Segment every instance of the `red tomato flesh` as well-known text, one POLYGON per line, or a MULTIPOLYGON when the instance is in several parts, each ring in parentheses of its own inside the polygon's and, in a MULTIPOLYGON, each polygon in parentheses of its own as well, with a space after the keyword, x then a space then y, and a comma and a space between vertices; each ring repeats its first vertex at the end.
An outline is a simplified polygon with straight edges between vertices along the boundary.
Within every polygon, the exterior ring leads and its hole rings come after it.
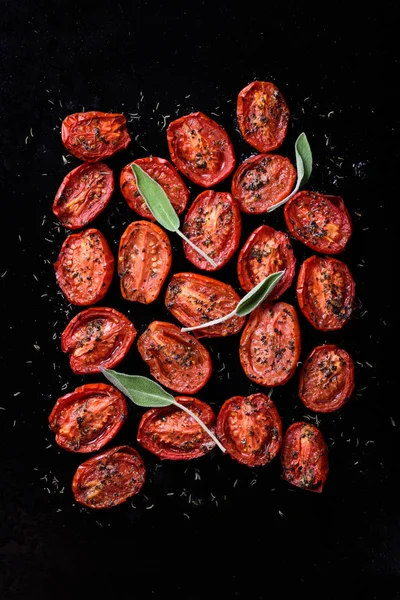
POLYGON ((80 306, 85 306, 97 303, 105 296, 111 284, 114 268, 114 259, 110 249, 103 235, 96 229, 88 229, 79 233, 68 236, 63 244, 57 261, 54 265, 56 273, 57 282, 68 302, 80 306))
POLYGON ((76 501, 89 508, 98 509, 110 508, 121 504, 140 491, 145 481, 146 473, 145 465, 137 451, 128 446, 118 446, 95 456, 89 459, 79 466, 74 476, 72 484, 72 490, 76 501))
POLYGON ((65 450, 80 453, 94 452, 106 445, 119 431, 127 416, 127 408, 124 396, 115 387, 105 384, 98 383, 84 385, 58 399, 49 417, 50 428, 56 435, 56 443, 65 450))
POLYGON ((95 111, 75 113, 66 117, 62 123, 62 141, 67 150, 76 157, 84 161, 91 162, 97 162, 112 156, 117 152, 126 148, 131 140, 126 125, 126 119, 122 114, 110 113, 95 111))
POLYGON ((102 211, 108 203, 114 191, 114 181, 113 172, 104 163, 87 163, 79 166, 66 175, 56 195, 53 205, 53 212, 60 221, 64 227, 71 229, 78 229, 85 226, 96 218, 102 211))
POLYGON ((250 158, 240 165, 233 177, 232 184, 232 194, 239 204, 241 210, 246 213, 253 214, 262 214, 288 196, 293 189, 296 181, 296 171, 292 164, 288 158, 273 154, 261 154, 250 158))
POLYGON ((300 375, 299 396, 307 408, 316 412, 329 413, 338 410, 350 397, 354 389, 354 364, 352 359, 346 351, 334 345, 324 345, 315 348, 304 362, 300 375))
POLYGON ((259 393, 246 397, 237 396, 228 400, 223 404, 217 420, 217 436, 230 455, 240 463, 251 467, 262 466, 270 462, 278 453, 282 439, 282 430, 281 419, 275 406, 268 396, 259 393))
POLYGON ((295 309, 289 304, 282 302, 278 302, 274 304, 264 303, 252 312, 241 337, 239 352, 241 364, 246 374, 253 382, 267 387, 283 385, 293 376, 299 360, 301 347, 299 323, 295 309))
POLYGON ((291 244, 287 235, 266 225, 262 225, 253 232, 248 239, 240 252, 238 260, 238 277, 242 288, 248 292, 265 278, 275 272, 283 270, 284 274, 275 287, 269 295, 268 300, 277 299, 291 286, 295 272, 295 266, 296 262, 291 244))
POLYGON ((170 123, 167 130, 167 139, 171 158, 177 169, 185 175, 194 183, 203 187, 212 187, 227 177, 233 171, 236 161, 232 144, 225 130, 213 120, 200 111, 184 116, 170 123))
POLYGON ((148 364, 152 376, 162 385, 182 394, 193 394, 200 390, 207 382, 211 375, 212 369, 211 359, 208 351, 197 339, 188 333, 182 333, 179 327, 169 323, 154 321, 138 339, 138 349, 143 360, 148 364))
POLYGON ((170 269, 172 251, 168 236, 158 225, 145 221, 138 221, 130 224, 121 237, 118 258, 118 270, 122 295, 126 300, 139 302, 145 304, 153 302, 158 296, 170 269))
POLYGON ((218 267, 214 267, 190 246, 187 242, 183 242, 184 251, 187 259, 198 268, 209 271, 214 271, 226 265, 239 246, 241 231, 241 219, 239 207, 234 199, 229 193, 207 190, 200 194, 192 204, 185 218, 183 232, 193 243, 214 260, 218 267))
POLYGON ((131 209, 144 218, 154 221, 155 219, 142 196, 137 188, 136 181, 132 168, 132 164, 136 164, 140 167, 162 187, 178 215, 182 213, 185 209, 189 198, 189 192, 181 177, 173 166, 165 159, 154 157, 145 157, 147 158, 138 159, 129 164, 122 170, 120 180, 121 191, 131 209))
POLYGON ((297 239, 313 250, 326 254, 335 254, 343 252, 351 236, 352 230, 352 225, 350 217, 342 198, 306 191, 301 191, 288 201, 284 209, 285 220, 290 233, 297 239))
POLYGON ((240 130, 246 141, 260 152, 269 152, 281 146, 286 135, 289 118, 289 110, 283 96, 275 85, 269 82, 255 81, 244 88, 239 94, 237 102, 237 117, 240 130))
MULTIPOLYGON (((164 407, 151 409, 144 414, 140 422, 137 439, 142 446, 162 459, 179 460, 187 460, 201 457, 214 448, 215 442, 192 417, 178 407, 173 405, 164 407)), ((215 419, 215 414, 209 405, 193 397, 176 397, 176 401, 188 408, 197 415, 210 430, 214 431, 215 419)))
POLYGON ((299 488, 315 492, 322 492, 329 471, 328 458, 328 452, 326 444, 320 431, 313 424, 302 422, 298 422, 291 425, 286 432, 282 443, 281 458, 283 469, 282 477, 291 484, 299 488))
POLYGON ((355 284, 349 269, 343 262, 329 257, 325 258, 313 256, 303 262, 300 270, 297 285, 297 294, 299 305, 304 315, 315 328, 322 331, 329 331, 341 329, 350 318, 353 306, 355 291, 355 284))
POLYGON ((74 317, 63 332, 61 340, 61 347, 63 352, 69 355, 71 368, 75 374, 88 374, 100 372, 100 367, 111 368, 117 365, 127 354, 136 336, 136 330, 133 324, 122 314, 111 308, 98 307, 85 310, 74 317))

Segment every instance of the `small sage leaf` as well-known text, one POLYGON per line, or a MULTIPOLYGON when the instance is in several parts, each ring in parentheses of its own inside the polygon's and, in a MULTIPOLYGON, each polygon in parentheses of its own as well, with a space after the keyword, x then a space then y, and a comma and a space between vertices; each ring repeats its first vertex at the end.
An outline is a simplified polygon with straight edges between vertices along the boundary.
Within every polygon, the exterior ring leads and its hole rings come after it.
POLYGON ((100 367, 103 374, 107 379, 125 395, 137 405, 145 408, 158 407, 164 407, 170 405, 174 405, 188 414, 199 424, 221 450, 222 452, 226 452, 224 447, 213 433, 198 416, 185 406, 176 401, 174 397, 163 389, 159 384, 145 377, 125 374, 117 372, 113 370, 105 369, 100 367))
POLYGON ((131 167, 135 177, 138 189, 145 202, 152 214, 161 226, 170 231, 176 233, 186 241, 196 251, 216 269, 218 265, 205 253, 186 237, 180 230, 180 220, 175 210, 163 188, 139 166, 133 162, 131 167))
POLYGON ((180 223, 178 216, 163 188, 140 167, 132 162, 132 170, 136 178, 137 187, 147 206, 157 221, 168 231, 175 232, 179 229, 180 223))
POLYGON ((272 291, 285 272, 283 270, 270 275, 258 284, 240 300, 235 310, 236 315, 242 317, 248 314, 261 304, 272 291))
POLYGON ((280 271, 266 277, 265 279, 258 284, 239 301, 234 311, 220 318, 193 327, 181 328, 181 332, 186 332, 213 326, 237 316, 242 317, 250 313, 262 303, 274 288, 283 275, 285 271, 280 271))
POLYGON ((306 184, 311 176, 313 163, 312 152, 305 133, 303 131, 296 140, 295 147, 296 164, 297 174, 297 180, 296 185, 292 192, 285 198, 267 210, 268 213, 273 211, 284 204, 297 193, 300 187, 306 184))

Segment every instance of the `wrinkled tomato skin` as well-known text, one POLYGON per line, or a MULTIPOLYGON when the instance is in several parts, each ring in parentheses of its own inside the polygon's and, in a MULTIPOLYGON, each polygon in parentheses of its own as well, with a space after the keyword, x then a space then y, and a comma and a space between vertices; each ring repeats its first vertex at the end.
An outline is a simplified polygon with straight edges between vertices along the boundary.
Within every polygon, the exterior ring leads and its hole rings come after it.
POLYGON ((293 306, 283 302, 273 304, 265 302, 252 312, 241 337, 239 352, 240 360, 245 373, 253 382, 263 386, 270 387, 284 385, 294 374, 299 360, 301 348, 300 329, 297 315, 293 306))
POLYGON ((321 433, 315 426, 309 423, 302 422, 298 422, 291 425, 287 430, 284 436, 281 452, 281 458, 283 469, 282 478, 295 486, 303 489, 315 492, 322 492, 329 470, 327 446, 321 433))
POLYGON ((232 180, 232 194, 239 204, 240 210, 249 214, 262 214, 288 196, 293 189, 296 181, 296 170, 288 158, 279 155, 271 154, 261 154, 249 158, 241 164, 235 173, 232 180))
MULTIPOLYGON (((235 309, 240 299, 234 289, 229 285, 209 277, 192 273, 177 273, 172 278, 168 286, 165 301, 166 307, 175 317, 181 323, 186 327, 197 326, 228 314, 235 309)), ((226 321, 208 328, 200 329, 193 332, 196 337, 215 337, 233 335, 241 330, 245 321, 245 317, 232 317, 226 321)))
POLYGON ((185 218, 183 231, 185 235, 217 264, 216 269, 187 243, 183 241, 184 251, 187 259, 198 268, 207 271, 214 271, 221 268, 227 264, 239 246, 241 231, 241 217, 239 208, 237 203, 229 193, 207 190, 200 194, 192 204, 185 218))
POLYGON ((130 208, 144 218, 155 221, 155 219, 138 190, 135 177, 132 168, 132 164, 138 165, 163 188, 170 201, 178 215, 182 213, 185 209, 189 198, 189 192, 184 182, 176 170, 169 161, 156 157, 145 157, 147 158, 138 159, 124 167, 121 173, 120 180, 120 185, 121 191, 130 208))
POLYGON ((127 416, 127 405, 124 397, 117 389, 110 385, 97 383, 84 385, 58 399, 49 417, 50 428, 56 435, 56 443, 65 450, 80 453, 85 453, 98 451, 116 436, 127 416))
POLYGON ((107 242, 102 233, 96 229, 88 229, 81 232, 69 235, 63 243, 57 262, 54 264, 57 282, 68 302, 78 306, 87 306, 99 302, 105 295, 110 287, 114 270, 114 258, 107 242))
POLYGON ((147 304, 153 302, 158 296, 170 269, 172 261, 172 250, 168 235, 157 225, 147 221, 137 221, 130 224, 122 235, 119 248, 118 261, 118 271, 122 296, 127 300, 147 304))
POLYGON ((74 317, 67 326, 61 337, 61 347, 63 352, 69 355, 71 369, 74 373, 82 375, 100 372, 100 368, 112 368, 122 361, 128 352, 136 336, 136 330, 133 324, 121 313, 111 308, 105 307, 95 307, 83 311, 74 317))
POLYGON ((107 205, 114 191, 114 178, 112 170, 103 163, 86 163, 79 166, 66 175, 56 195, 53 205, 53 212, 64 227, 74 230, 85 226, 96 218, 107 205))
POLYGON ((341 329, 349 319, 352 311, 355 293, 355 284, 349 269, 342 261, 329 257, 324 258, 312 256, 303 263, 300 269, 297 285, 297 295, 300 308, 307 319, 315 329, 323 331, 331 331, 341 329))
POLYGON ((154 320, 149 326, 145 332, 139 337, 137 347, 142 358, 150 368, 151 375, 162 385, 178 393, 185 394, 194 394, 205 386, 212 373, 212 365, 210 355, 206 348, 194 337, 188 333, 182 333, 179 327, 169 323, 154 320))
POLYGON ((171 158, 176 167, 180 171, 194 183, 202 187, 212 187, 228 177, 234 168, 236 160, 232 144, 225 130, 216 122, 201 112, 196 112, 184 116, 170 123, 167 130, 167 139, 171 158))
MULTIPOLYGON (((137 441, 146 449, 162 459, 177 460, 189 460, 203 456, 209 452, 215 447, 215 443, 205 431, 194 421, 192 417, 176 406, 170 406, 151 409, 144 414, 139 425, 137 441)), ((216 416, 210 406, 194 397, 176 397, 176 401, 185 406, 197 415, 210 430, 214 432, 216 416)))
POLYGON ((119 505, 138 493, 144 485, 146 475, 146 471, 144 463, 138 452, 129 446, 118 446, 90 458, 79 466, 74 476, 72 484, 72 490, 76 501, 89 508, 96 509, 104 509, 119 505))
POLYGON ((281 146, 286 135, 289 118, 289 110, 283 96, 275 85, 269 82, 255 81, 246 86, 239 94, 237 104, 237 117, 240 130, 245 140, 260 152, 265 153, 276 149, 281 146))
POLYGON ((350 397, 354 389, 354 364, 352 359, 346 351, 334 345, 324 345, 315 348, 304 362, 300 375, 299 394, 300 399, 308 409, 321 413, 331 413, 341 408, 350 397))
POLYGON ((278 271, 284 270, 284 274, 270 294, 268 296, 268 300, 273 300, 277 299, 291 286, 295 273, 296 260, 293 251, 289 238, 285 233, 276 230, 266 225, 262 225, 251 234, 239 254, 237 268, 239 281, 241 286, 245 292, 249 292, 266 277, 278 271))
POLYGON ((273 402, 266 395, 258 393, 245 397, 236 396, 226 401, 223 405, 218 416, 216 432, 219 439, 231 457, 240 463, 251 467, 262 466, 268 463, 278 454, 282 439, 282 426, 279 414, 273 402))
POLYGON ((291 235, 316 252, 327 254, 337 254, 343 252, 352 234, 352 225, 349 213, 341 197, 325 195, 314 192, 300 191, 285 204, 284 211, 285 220, 291 235))
POLYGON ((131 140, 126 125, 126 119, 122 114, 112 113, 105 113, 97 111, 90 111, 88 112, 75 113, 66 117, 62 124, 62 141, 67 150, 76 157, 87 162, 97 162, 110 157, 117 152, 126 148, 131 140))

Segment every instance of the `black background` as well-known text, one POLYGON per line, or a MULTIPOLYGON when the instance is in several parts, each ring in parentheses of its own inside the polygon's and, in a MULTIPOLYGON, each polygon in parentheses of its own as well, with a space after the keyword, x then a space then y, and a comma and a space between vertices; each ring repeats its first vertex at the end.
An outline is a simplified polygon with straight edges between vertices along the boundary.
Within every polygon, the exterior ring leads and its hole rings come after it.
MULTIPOLYGON (((270 598, 272 584, 283 594, 296 589, 300 597, 320 592, 325 598, 345 596, 353 583, 364 598, 398 598, 400 565, 399 504, 396 489, 397 458, 393 455, 400 422, 396 414, 398 401, 393 375, 396 316, 392 290, 398 271, 394 257, 399 160, 398 61, 394 15, 386 4, 386 14, 361 11, 354 17, 326 5, 316 12, 291 3, 243 4, 235 9, 228 3, 189 3, 121 2, 1 2, 1 90, 2 236, 2 353, 0 523, 1 599, 92 597, 125 598, 270 598), (320 426, 330 449, 330 474, 323 494, 312 494, 291 488, 281 480, 279 459, 263 469, 248 469, 217 453, 189 463, 162 463, 142 449, 149 473, 143 493, 121 507, 104 512, 91 512, 76 505, 70 490, 71 477, 84 456, 69 455, 56 446, 46 419, 56 399, 82 382, 101 379, 74 377, 59 346, 60 334, 77 309, 67 305, 56 286, 52 265, 67 232, 57 225, 51 211, 53 197, 65 174, 80 163, 61 146, 60 123, 67 114, 86 109, 125 113, 133 140, 128 150, 107 161, 117 174, 129 160, 151 153, 168 158, 164 123, 193 110, 202 110, 222 124, 231 136, 239 162, 253 154, 238 132, 234 115, 237 93, 254 78, 276 82, 292 110, 289 133, 280 152, 294 159, 293 144, 300 131, 307 132, 316 165, 308 188, 344 197, 354 222, 354 235, 342 259, 350 266, 357 284, 357 308, 350 323, 340 333, 316 333, 301 315, 303 359, 316 344, 332 340, 349 350, 356 361, 356 390, 350 403, 336 414, 320 417, 320 426)), ((215 375, 198 396, 217 409, 230 396, 256 390, 240 369, 236 338, 204 340, 212 355, 215 375)), ((154 304, 144 307, 121 300, 117 279, 103 302, 127 313, 141 333, 152 319, 174 320, 163 306, 163 293, 154 304)), ((123 230, 135 217, 117 190, 109 206, 94 223, 106 236, 115 253, 123 230)), ((316 418, 297 400, 297 373, 290 383, 272 393, 285 428, 294 420, 316 418)), ((262 222, 284 229, 282 210, 267 216, 243 216, 243 241, 262 222)), ((115 442, 136 445, 135 432, 142 409, 131 407, 129 418, 115 442)), ((135 347, 121 365, 119 370, 147 374, 135 347)), ((179 238, 169 235, 174 248, 173 271, 194 269, 183 257, 179 238)), ((239 291, 234 260, 215 276, 229 282, 239 291)), ((293 241, 298 264, 312 252, 293 241)), ((283 298, 297 305, 292 289, 283 298)), ((217 187, 228 190, 229 180, 217 187)))

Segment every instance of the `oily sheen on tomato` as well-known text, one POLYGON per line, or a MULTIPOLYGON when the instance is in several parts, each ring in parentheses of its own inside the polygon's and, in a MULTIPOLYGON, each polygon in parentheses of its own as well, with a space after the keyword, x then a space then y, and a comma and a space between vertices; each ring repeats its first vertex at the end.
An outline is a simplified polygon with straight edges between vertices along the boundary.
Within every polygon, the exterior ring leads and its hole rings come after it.
POLYGON ((111 368, 117 365, 127 354, 136 336, 136 330, 133 324, 121 313, 112 308, 104 307, 94 307, 81 312, 72 319, 64 331, 61 338, 61 347, 63 352, 68 354, 71 367, 74 373, 83 375, 100 372, 100 368, 111 368))
POLYGON ((354 389, 354 364, 352 359, 346 351, 334 345, 323 345, 315 348, 304 362, 300 375, 299 396, 307 408, 316 412, 329 413, 338 410, 350 397, 354 389))
POLYGON ((124 396, 113 386, 101 383, 87 384, 80 387, 58 399, 49 417, 50 428, 56 435, 56 443, 65 450, 80 453, 94 452, 106 445, 119 431, 127 416, 127 408, 124 396))
POLYGON ((110 157, 117 152, 126 148, 131 141, 126 124, 126 119, 122 114, 112 113, 107 113, 96 111, 91 111, 87 112, 75 113, 66 117, 62 123, 62 141, 66 149, 76 157, 84 161, 91 162, 97 162, 110 157))
MULTIPOLYGON (((179 460, 187 460, 201 457, 214 449, 215 443, 199 424, 189 415, 176 406, 172 405, 164 407, 151 409, 144 414, 139 425, 137 441, 146 449, 162 459, 179 460)), ((176 397, 176 401, 190 409, 209 429, 214 430, 216 417, 210 406, 194 397, 176 397)))
MULTIPOLYGON (((192 273, 178 273, 173 276, 168 286, 165 301, 166 308, 186 327, 191 327, 203 324, 231 313, 236 307, 240 298, 233 288, 229 285, 209 277, 192 273)), ((197 330, 193 333, 198 337, 215 337, 231 335, 239 332, 244 324, 245 318, 235 316, 221 323, 207 328, 197 330)))
POLYGON ((57 262, 54 264, 57 282, 68 302, 80 306, 85 306, 97 303, 105 296, 111 284, 114 268, 114 259, 108 244, 101 232, 96 229, 88 229, 79 233, 68 236, 62 246, 57 262))
POLYGON ((96 509, 104 509, 119 505, 138 493, 143 486, 146 476, 145 466, 138 452, 129 446, 118 446, 95 456, 89 459, 79 466, 74 476, 72 484, 72 490, 76 501, 89 508, 96 509))
POLYGON ((203 187, 212 187, 227 177, 233 171, 236 161, 233 146, 225 130, 216 122, 201 112, 196 112, 184 116, 170 123, 167 130, 167 139, 171 158, 176 167, 180 171, 194 183, 203 187))
POLYGON ((335 254, 343 252, 351 236, 352 226, 350 215, 341 197, 326 195, 308 191, 300 191, 285 204, 284 213, 287 226, 291 234, 297 239, 313 250, 326 254, 335 254))
POLYGON ((267 298, 271 300, 279 298, 291 285, 294 277, 296 260, 293 251, 289 238, 285 233, 276 230, 266 225, 261 225, 249 237, 239 254, 237 267, 239 282, 244 291, 249 292, 266 277, 278 271, 284 271, 283 275, 267 298))
POLYGON ((286 135, 289 118, 289 110, 285 101, 282 95, 276 86, 270 82, 254 81, 244 88, 239 94, 237 102, 237 117, 240 130, 244 138, 248 143, 259 151, 264 153, 272 151, 281 146, 286 135))
POLYGON ((239 350, 240 360, 245 373, 253 382, 267 387, 283 385, 293 376, 299 360, 301 347, 300 330, 296 312, 292 305, 282 302, 273 304, 265 302, 252 312, 242 334, 239 350))
POLYGON ((184 251, 187 259, 198 268, 209 271, 214 271, 221 268, 228 262, 239 246, 241 231, 241 220, 240 211, 236 201, 229 193, 207 190, 200 194, 192 204, 185 218, 183 232, 193 243, 214 260, 218 267, 214 267, 187 243, 183 242, 184 251))
POLYGON ((53 212, 60 221, 64 227, 71 229, 78 229, 85 226, 96 218, 102 211, 108 203, 114 191, 114 179, 113 172, 104 163, 86 163, 79 166, 66 175, 56 195, 53 205, 53 212))
POLYGON ((206 384, 212 373, 212 365, 210 355, 206 348, 194 337, 188 333, 181 332, 180 328, 173 324, 154 320, 139 338, 137 344, 140 355, 150 368, 151 375, 162 385, 182 394, 193 394, 200 390, 206 384))
POLYGON ((124 167, 121 173, 120 180, 120 185, 121 191, 129 206, 133 210, 141 216, 152 221, 156 220, 155 219, 138 189, 135 176, 132 170, 132 164, 136 164, 140 167, 162 187, 178 215, 182 213, 185 209, 189 198, 189 192, 181 177, 169 161, 156 157, 147 157, 136 160, 124 167))
POLYGON ((303 489, 315 492, 322 492, 329 471, 327 446, 321 433, 317 427, 309 423, 301 422, 296 422, 289 427, 284 436, 281 452, 281 458, 283 469, 283 479, 295 486, 303 489))
POLYGON ((343 262, 333 258, 312 256, 303 263, 300 270, 297 285, 297 294, 299 305, 304 315, 314 328, 323 331, 340 330, 350 318, 353 306, 355 291, 355 284, 349 269, 343 262))
POLYGON ((130 224, 122 235, 119 248, 118 261, 118 271, 122 296, 127 300, 147 304, 153 302, 158 296, 170 269, 172 251, 168 235, 157 225, 147 221, 137 221, 130 224))
POLYGON ((240 463, 251 467, 262 466, 270 462, 278 454, 282 439, 282 430, 281 419, 275 406, 268 396, 258 393, 246 397, 236 396, 226 401, 223 405, 218 416, 216 433, 219 439, 231 457, 240 463))
POLYGON ((252 157, 243 162, 236 171, 232 180, 232 194, 239 204, 241 211, 251 214, 262 214, 288 196, 293 189, 296 181, 296 170, 288 158, 274 154, 261 154, 252 157))

